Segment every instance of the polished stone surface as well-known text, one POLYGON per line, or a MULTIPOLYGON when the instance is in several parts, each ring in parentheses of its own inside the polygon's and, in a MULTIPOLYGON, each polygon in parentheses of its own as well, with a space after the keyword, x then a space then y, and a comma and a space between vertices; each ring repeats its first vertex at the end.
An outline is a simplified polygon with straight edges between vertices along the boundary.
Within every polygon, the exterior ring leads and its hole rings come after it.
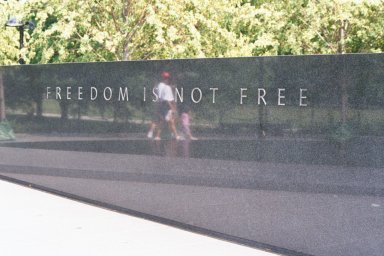
MULTIPOLYGON (((62 194, 173 225, 289 255, 381 255, 384 248, 384 145, 384 54, 360 54, 353 55, 297 56, 217 59, 175 60, 1 67, 9 107, 27 105, 32 99, 38 107, 39 100, 48 105, 56 104, 57 112, 46 114, 44 118, 27 119, 24 124, 38 134, 19 135, 19 140, 0 143, 0 174, 5 178, 10 178, 62 194), (184 93, 184 103, 176 103, 180 111, 185 105, 191 106, 193 114, 192 129, 199 141, 173 140, 167 130, 160 141, 146 140, 146 130, 153 115, 151 88, 159 82, 160 73, 165 70, 171 72, 173 85, 184 93), (126 87, 129 91, 129 101, 119 100, 119 90, 126 87), (59 115, 68 115, 72 119, 60 120, 59 115), (91 101, 93 95, 97 89, 98 97, 91 101), (201 89, 201 101, 194 103, 198 98, 201 89)), ((13 122, 25 119, 17 115, 13 122)))

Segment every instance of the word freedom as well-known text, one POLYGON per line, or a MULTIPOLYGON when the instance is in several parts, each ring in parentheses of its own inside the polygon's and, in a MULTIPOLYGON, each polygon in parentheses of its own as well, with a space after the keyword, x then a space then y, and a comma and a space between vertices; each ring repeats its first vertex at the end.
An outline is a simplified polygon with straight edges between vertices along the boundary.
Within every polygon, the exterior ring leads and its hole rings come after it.
MULTIPOLYGON (((72 87, 64 87, 64 89, 60 87, 46 87, 46 99, 67 100, 83 100, 87 98, 92 101, 102 98, 106 101, 116 100, 119 101, 129 101, 129 96, 130 96, 128 87, 118 87, 117 91, 108 86, 101 90, 95 87, 88 87, 86 93, 84 87, 77 87, 74 91, 72 87)), ((212 104, 216 103, 216 96, 220 93, 218 88, 209 88, 209 92, 204 93, 199 87, 192 88, 188 94, 184 94, 184 87, 179 88, 174 88, 175 102, 183 103, 186 95, 194 103, 200 103, 204 97, 209 97, 212 104)), ((147 92, 147 88, 143 86, 142 98, 145 103, 148 100, 158 103, 159 97, 156 87, 151 92, 147 92)), ((261 88, 257 88, 256 93, 256 101, 258 105, 267 105, 267 89, 261 88)), ((307 106, 306 99, 307 101, 307 89, 300 88, 297 94, 299 106, 307 106)), ((277 88, 276 103, 280 106, 285 106, 285 88, 277 88)), ((248 88, 239 88, 239 93, 236 97, 241 105, 247 102, 248 94, 247 96, 248 88)))

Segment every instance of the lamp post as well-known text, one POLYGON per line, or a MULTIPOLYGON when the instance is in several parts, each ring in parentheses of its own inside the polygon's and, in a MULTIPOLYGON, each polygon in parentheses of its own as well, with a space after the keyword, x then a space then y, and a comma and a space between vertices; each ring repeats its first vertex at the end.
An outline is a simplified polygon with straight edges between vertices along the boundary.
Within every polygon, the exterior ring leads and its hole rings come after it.
MULTIPOLYGON (((19 32, 19 49, 21 50, 24 46, 24 31, 27 26, 29 29, 33 29, 35 25, 34 24, 32 21, 26 21, 28 22, 21 21, 17 21, 17 19, 13 17, 9 19, 6 24, 7 27, 15 27, 19 32)), ((21 55, 19 57, 19 64, 25 64, 25 62, 21 55)))

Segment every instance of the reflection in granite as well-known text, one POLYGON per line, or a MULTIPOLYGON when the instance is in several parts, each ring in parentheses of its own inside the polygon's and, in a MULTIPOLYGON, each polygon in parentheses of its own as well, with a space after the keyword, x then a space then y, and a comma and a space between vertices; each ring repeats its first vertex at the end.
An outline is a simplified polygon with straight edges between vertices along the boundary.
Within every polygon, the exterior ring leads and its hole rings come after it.
MULTIPOLYGON (((384 248, 383 232, 384 228, 384 54, 360 54, 350 55, 297 56, 176 60, 45 65, 31 65, 0 67, 5 88, 6 103, 9 108, 33 110, 38 117, 8 115, 9 119, 20 131, 39 134, 0 144, 0 172, 2 176, 30 183, 116 209, 149 215, 159 221, 289 255, 381 255, 384 248), (169 71, 179 113, 187 106, 191 108, 193 134, 200 140, 175 140, 169 133, 167 125, 163 124, 162 140, 156 141, 145 138, 149 123, 156 119, 156 102, 152 89, 160 82, 162 71, 169 71), (79 139, 84 133, 89 137, 79 139)), ((178 115, 175 121, 180 131, 181 122, 178 115)))
POLYGON ((342 146, 328 141, 316 140, 303 140, 281 139, 277 138, 258 140, 232 140, 218 139, 214 140, 206 139, 197 141, 183 140, 182 141, 170 140, 157 141, 151 140, 130 140, 74 141, 25 142, 15 143, 4 143, 0 146, 56 150, 125 154, 150 155, 170 157, 209 159, 217 159, 235 161, 250 161, 283 163, 296 164, 327 165, 360 167, 369 167, 384 168, 384 138, 365 138, 353 139, 342 146))

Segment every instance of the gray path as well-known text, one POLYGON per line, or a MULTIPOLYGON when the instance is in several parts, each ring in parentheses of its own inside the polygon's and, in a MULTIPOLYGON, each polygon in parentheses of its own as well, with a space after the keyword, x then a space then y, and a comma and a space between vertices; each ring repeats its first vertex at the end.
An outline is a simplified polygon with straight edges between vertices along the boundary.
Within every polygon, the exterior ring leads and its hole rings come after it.
POLYGON ((368 168, 346 168, 330 166, 292 165, 283 164, 194 159, 185 159, 144 156, 39 150, 31 149, 0 148, 0 174, 94 200, 146 213, 238 237, 272 245, 303 253, 317 255, 381 255, 384 250, 384 225, 383 170, 368 168))

